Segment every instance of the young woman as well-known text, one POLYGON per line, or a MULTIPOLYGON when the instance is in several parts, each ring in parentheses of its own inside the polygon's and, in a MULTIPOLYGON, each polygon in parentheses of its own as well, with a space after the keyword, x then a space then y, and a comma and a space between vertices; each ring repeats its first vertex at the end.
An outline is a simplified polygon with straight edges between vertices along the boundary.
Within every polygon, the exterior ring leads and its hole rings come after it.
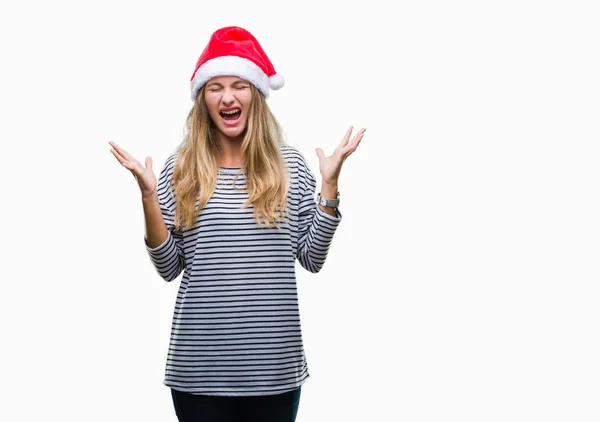
POLYGON ((215 32, 200 57, 191 79, 193 106, 188 116, 186 136, 175 152, 168 157, 157 181, 152 168, 152 159, 147 156, 145 166, 113 142, 111 152, 123 166, 133 173, 141 189, 146 225, 145 245, 158 274, 167 281, 172 281, 183 272, 174 311, 164 384, 170 387, 176 413, 180 421, 295 421, 302 386, 309 375, 302 342, 295 274, 295 259, 307 270, 316 273, 323 267, 335 230, 340 221, 338 182, 342 163, 359 145, 366 129, 360 130, 353 138, 351 126, 332 155, 328 157, 318 148, 319 167, 322 178, 317 204, 314 196, 317 182, 304 157, 296 148, 283 142, 279 125, 266 103, 270 89, 280 89, 283 82, 258 42, 246 29, 226 26, 215 32))

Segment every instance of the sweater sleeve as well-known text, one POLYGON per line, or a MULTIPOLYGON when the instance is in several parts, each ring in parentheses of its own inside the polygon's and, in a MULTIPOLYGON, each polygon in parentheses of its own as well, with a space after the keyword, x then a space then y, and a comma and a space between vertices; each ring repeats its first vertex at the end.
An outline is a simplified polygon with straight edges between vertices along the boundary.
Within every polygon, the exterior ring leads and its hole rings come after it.
POLYGON ((172 177, 176 159, 176 155, 171 155, 167 160, 159 176, 157 190, 160 207, 164 221, 168 230, 168 235, 166 240, 160 245, 154 248, 149 247, 144 235, 144 241, 146 249, 149 255, 150 259, 158 273, 165 281, 172 281, 180 274, 185 267, 185 255, 183 245, 183 231, 175 230, 174 226, 174 222, 176 202, 172 194, 169 189, 169 183, 172 177))
POLYGON ((315 177, 309 168, 304 158, 300 155, 298 166, 298 174, 300 198, 299 210, 298 245, 297 258, 302 267, 313 273, 319 272, 323 266, 336 229, 340 222, 342 217, 339 209, 336 209, 336 215, 333 216, 321 210, 316 201, 315 197, 316 185, 317 183, 315 177))

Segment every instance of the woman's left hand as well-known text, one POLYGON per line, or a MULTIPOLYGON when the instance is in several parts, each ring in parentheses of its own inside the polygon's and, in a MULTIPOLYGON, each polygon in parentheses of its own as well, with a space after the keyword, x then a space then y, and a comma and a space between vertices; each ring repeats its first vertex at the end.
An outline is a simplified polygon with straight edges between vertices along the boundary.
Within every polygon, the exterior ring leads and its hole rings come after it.
POLYGON ((358 131, 351 141, 350 138, 353 130, 353 126, 350 126, 338 147, 336 148, 331 156, 325 157, 323 150, 320 148, 316 148, 316 152, 318 156, 320 172, 325 183, 332 184, 337 184, 342 165, 346 158, 354 152, 359 144, 366 130, 365 128, 358 131))

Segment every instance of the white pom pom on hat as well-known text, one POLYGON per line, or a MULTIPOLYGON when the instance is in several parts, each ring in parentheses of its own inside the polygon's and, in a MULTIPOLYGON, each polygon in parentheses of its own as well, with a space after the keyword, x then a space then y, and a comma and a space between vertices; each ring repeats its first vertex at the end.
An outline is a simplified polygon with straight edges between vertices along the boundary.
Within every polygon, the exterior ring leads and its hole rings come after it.
POLYGON ((284 77, 279 74, 274 74, 276 75, 272 75, 269 79, 269 85, 271 89, 276 90, 277 90, 284 86, 285 82, 284 77))
POLYGON ((198 60, 190 81, 192 101, 195 101, 198 91, 207 81, 216 76, 237 76, 250 82, 268 99, 270 89, 277 90, 283 87, 285 83, 283 76, 277 73, 268 57, 255 37, 248 30, 235 26, 229 26, 217 30, 212 35, 207 45, 201 54, 198 60))

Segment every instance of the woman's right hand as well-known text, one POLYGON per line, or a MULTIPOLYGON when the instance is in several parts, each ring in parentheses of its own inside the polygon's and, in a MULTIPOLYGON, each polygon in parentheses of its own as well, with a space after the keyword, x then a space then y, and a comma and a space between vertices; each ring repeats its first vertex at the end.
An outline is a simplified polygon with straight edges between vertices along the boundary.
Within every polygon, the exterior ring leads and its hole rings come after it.
POLYGON ((145 167, 136 159, 133 157, 126 151, 118 146, 113 142, 109 140, 109 144, 114 148, 110 150, 120 163, 124 167, 129 170, 137 181, 142 193, 142 197, 150 197, 157 194, 157 180, 152 169, 152 158, 146 156, 145 167))

